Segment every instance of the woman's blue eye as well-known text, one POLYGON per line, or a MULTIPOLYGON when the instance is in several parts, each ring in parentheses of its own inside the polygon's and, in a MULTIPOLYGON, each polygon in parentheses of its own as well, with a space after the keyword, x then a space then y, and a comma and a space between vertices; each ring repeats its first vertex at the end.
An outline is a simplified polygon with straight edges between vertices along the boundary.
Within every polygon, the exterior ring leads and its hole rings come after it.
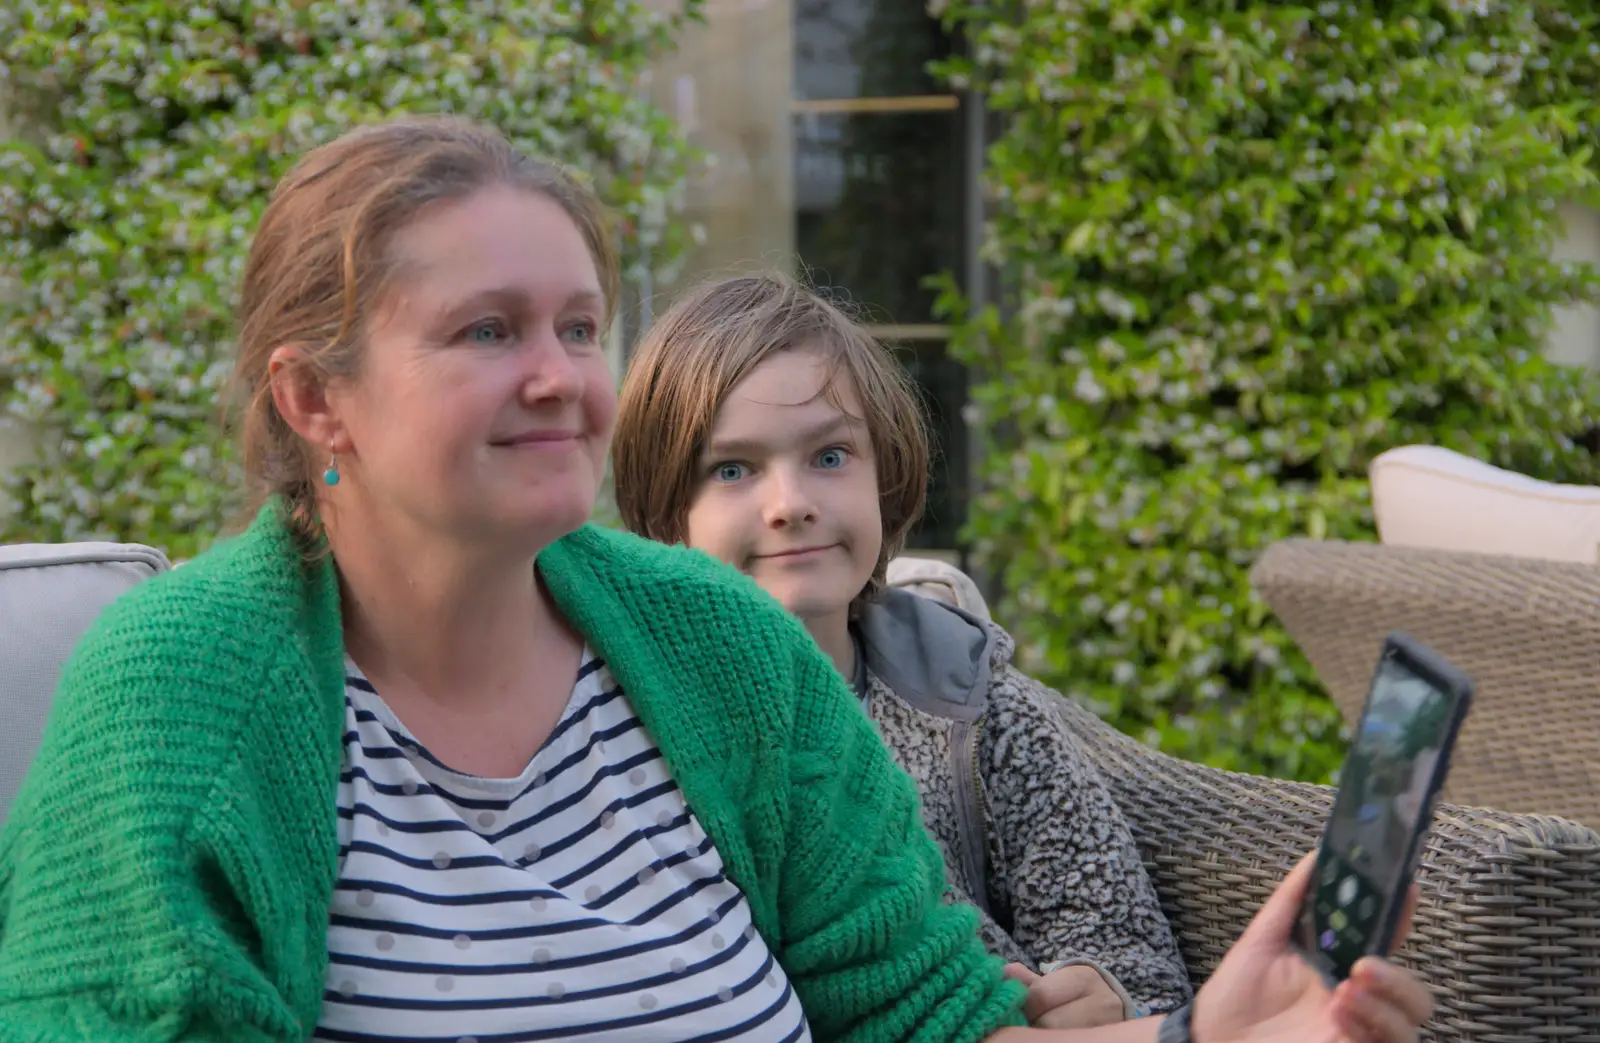
POLYGON ((503 323, 498 320, 487 320, 475 324, 467 329, 467 339, 477 345, 492 345, 500 343, 508 335, 503 323))
POLYGON ((715 468, 714 473, 717 480, 724 482, 735 482, 744 477, 744 467, 741 463, 722 463, 715 468))
POLYGON ((837 469, 844 466, 846 459, 846 451, 841 448, 830 448, 819 454, 817 458, 818 465, 825 469, 837 469))
POLYGON ((596 335, 596 328, 592 323, 582 322, 569 327, 565 332, 568 337, 580 343, 589 343, 593 341, 596 335))

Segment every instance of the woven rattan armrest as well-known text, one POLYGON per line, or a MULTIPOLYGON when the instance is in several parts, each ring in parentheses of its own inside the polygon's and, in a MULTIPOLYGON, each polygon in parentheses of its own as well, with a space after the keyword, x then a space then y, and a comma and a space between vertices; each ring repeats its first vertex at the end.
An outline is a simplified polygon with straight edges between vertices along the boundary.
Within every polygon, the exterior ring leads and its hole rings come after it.
MULTIPOLYGON (((1432 987, 1438 1005, 1423 1038, 1452 1043, 1600 1042, 1600 834, 1561 819, 1441 805, 1418 873, 1422 896, 1413 936, 1400 956, 1432 987)), ((1099 769, 1132 828, 1196 984, 1204 980, 1286 872, 1318 842, 1332 801, 1332 789, 1221 771, 1166 756, 1116 731, 1087 710, 1062 699, 1062 715, 1099 769)))
POLYGON ((1335 541, 1287 540, 1269 547, 1252 569, 1251 582, 1306 655, 1348 721, 1357 719, 1384 635, 1402 629, 1435 648, 1474 679, 1476 692, 1473 709, 1460 737, 1444 799, 1459 803, 1558 815, 1600 828, 1600 568, 1583 564, 1335 541))

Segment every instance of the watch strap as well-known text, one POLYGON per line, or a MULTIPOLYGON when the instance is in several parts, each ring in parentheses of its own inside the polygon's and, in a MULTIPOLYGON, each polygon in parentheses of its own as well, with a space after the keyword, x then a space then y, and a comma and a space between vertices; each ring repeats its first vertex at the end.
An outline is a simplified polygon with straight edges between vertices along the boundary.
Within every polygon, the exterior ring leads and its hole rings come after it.
POLYGON ((1192 1005, 1186 1005, 1165 1016, 1157 1032, 1156 1043, 1195 1043, 1191 1033, 1192 1005))

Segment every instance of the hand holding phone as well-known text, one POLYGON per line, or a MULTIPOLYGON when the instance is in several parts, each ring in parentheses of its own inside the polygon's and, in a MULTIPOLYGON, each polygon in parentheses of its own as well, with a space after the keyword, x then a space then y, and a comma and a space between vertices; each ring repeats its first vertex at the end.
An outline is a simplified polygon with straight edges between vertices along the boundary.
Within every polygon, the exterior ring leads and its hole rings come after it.
POLYGON ((1386 640, 1360 722, 1342 770, 1338 791, 1296 929, 1296 946, 1331 984, 1347 979, 1355 963, 1364 956, 1388 954, 1406 909, 1416 862, 1432 822, 1434 801, 1445 778, 1458 731, 1471 703, 1471 681, 1439 655, 1403 633, 1394 633, 1386 640))

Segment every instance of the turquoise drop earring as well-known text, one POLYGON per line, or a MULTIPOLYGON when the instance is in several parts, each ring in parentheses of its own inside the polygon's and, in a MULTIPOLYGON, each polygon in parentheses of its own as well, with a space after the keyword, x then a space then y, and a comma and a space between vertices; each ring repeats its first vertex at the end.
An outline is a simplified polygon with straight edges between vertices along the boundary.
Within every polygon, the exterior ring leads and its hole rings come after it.
POLYGON ((327 486, 335 486, 340 482, 341 476, 336 465, 336 455, 331 455, 330 460, 327 467, 323 473, 323 480, 327 486))

